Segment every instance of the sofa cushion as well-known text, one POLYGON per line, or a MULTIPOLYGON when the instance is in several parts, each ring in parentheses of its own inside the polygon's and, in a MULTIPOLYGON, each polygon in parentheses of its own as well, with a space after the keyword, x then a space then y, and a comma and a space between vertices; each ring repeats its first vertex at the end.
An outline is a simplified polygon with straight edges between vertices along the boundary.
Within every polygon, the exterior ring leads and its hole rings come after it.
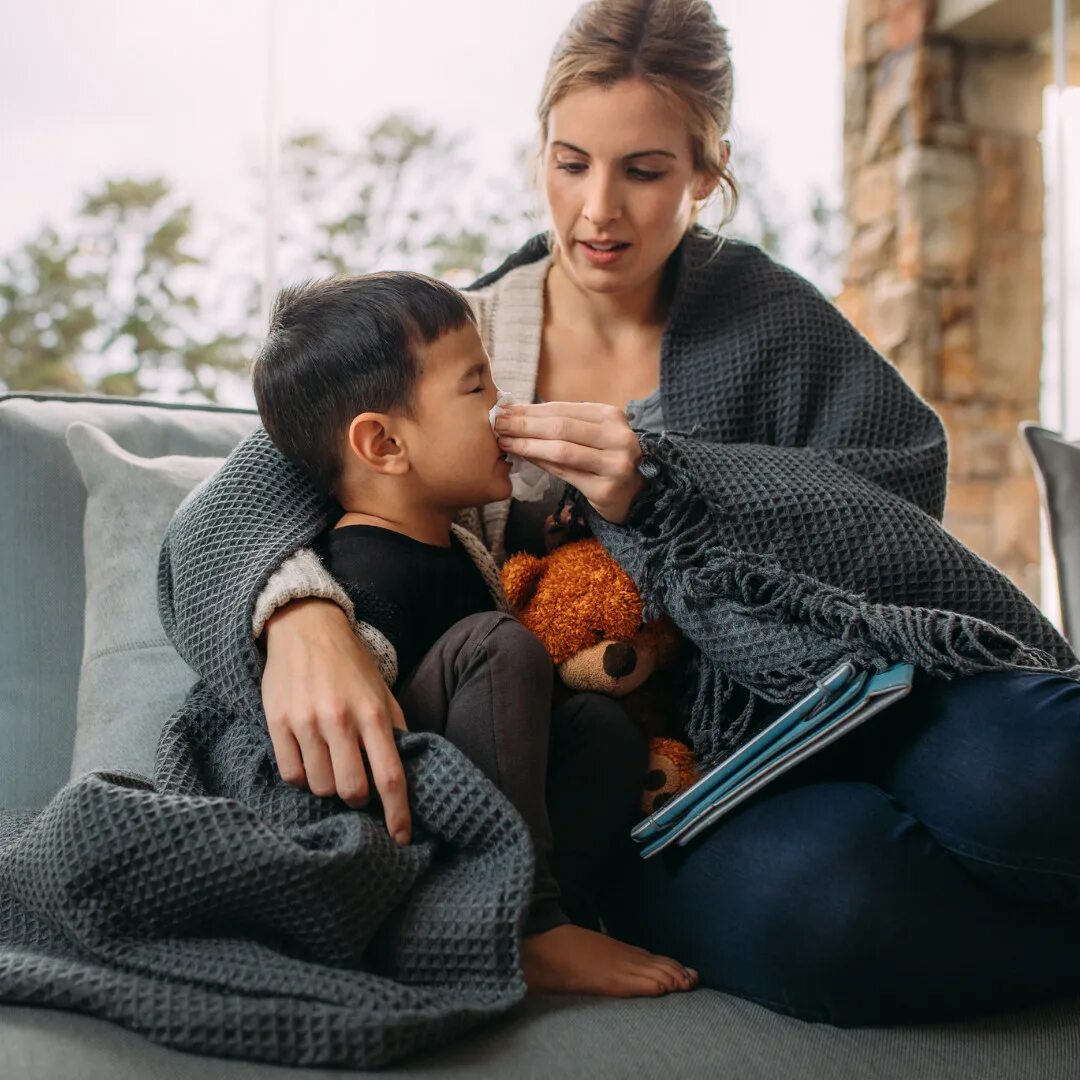
POLYGON ((1075 1080, 1080 1059, 1080 1008, 1074 1003, 969 1023, 913 1027, 842 1029, 783 1016, 738 998, 705 989, 653 999, 529 997, 512 1012, 451 1043, 385 1068, 368 1071, 290 1068, 183 1053, 152 1043, 138 1034, 96 1018, 30 1007, 0 1006, 0 1076, 89 1080, 142 1080, 147 1077, 168 1077, 172 1080, 344 1080, 382 1076, 405 1080, 579 1080, 773 1080, 796 1077, 812 1080, 974 1080, 1075 1080))
POLYGON ((122 769, 152 776, 156 744, 163 722, 182 704, 197 675, 180 657, 166 637, 157 609, 157 570, 161 543, 172 515, 186 496, 221 466, 225 458, 178 455, 144 458, 127 452, 97 427, 79 422, 67 428, 66 439, 86 487, 87 501, 83 532, 86 591, 83 658, 79 682, 75 743, 70 776, 97 769, 122 769))
POLYGON ((259 423, 256 411, 91 397, 26 394, 0 395, 0 596, 5 606, 0 631, 0 807, 15 808, 42 806, 69 777, 74 739, 77 691, 83 647, 84 578, 82 536, 86 491, 65 440, 65 430, 74 421, 85 421, 107 432, 124 449, 144 457, 178 454, 221 457, 227 453, 259 423))

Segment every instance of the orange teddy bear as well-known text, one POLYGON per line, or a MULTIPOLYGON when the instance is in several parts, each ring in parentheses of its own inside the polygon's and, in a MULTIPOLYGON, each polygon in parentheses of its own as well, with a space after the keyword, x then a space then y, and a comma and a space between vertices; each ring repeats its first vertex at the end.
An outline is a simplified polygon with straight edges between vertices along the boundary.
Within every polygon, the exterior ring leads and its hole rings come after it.
POLYGON ((649 740, 650 758, 642 804, 643 812, 650 813, 697 777, 692 753, 684 743, 666 736, 678 711, 676 695, 663 670, 674 661, 680 642, 676 627, 666 618, 644 623, 642 599, 629 576, 595 538, 564 543, 542 559, 527 553, 513 555, 502 568, 502 582, 508 598, 521 622, 546 645, 564 685, 571 690, 601 692, 620 698, 649 740))

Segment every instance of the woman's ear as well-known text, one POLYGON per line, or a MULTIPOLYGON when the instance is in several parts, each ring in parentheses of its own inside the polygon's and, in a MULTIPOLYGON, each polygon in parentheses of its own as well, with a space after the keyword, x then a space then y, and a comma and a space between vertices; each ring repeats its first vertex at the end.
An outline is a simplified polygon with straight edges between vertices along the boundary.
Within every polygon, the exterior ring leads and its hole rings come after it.
POLYGON ((520 614, 532 600, 547 569, 547 561, 527 553, 520 553, 513 556, 504 564, 501 574, 503 586, 510 604, 516 613, 520 614))
POLYGON ((711 196, 721 184, 730 161, 731 153, 731 141, 726 139, 721 142, 721 158, 719 172, 714 174, 698 173, 693 197, 696 202, 703 202, 711 196))
POLYGON ((719 178, 711 177, 701 176, 697 184, 694 189, 693 198, 695 202, 704 203, 716 190, 720 182, 719 178))
POLYGON ((368 412, 355 416, 351 422, 348 431, 349 450, 371 471, 383 474, 400 474, 408 470, 408 455, 399 432, 394 430, 392 418, 385 414, 368 412))

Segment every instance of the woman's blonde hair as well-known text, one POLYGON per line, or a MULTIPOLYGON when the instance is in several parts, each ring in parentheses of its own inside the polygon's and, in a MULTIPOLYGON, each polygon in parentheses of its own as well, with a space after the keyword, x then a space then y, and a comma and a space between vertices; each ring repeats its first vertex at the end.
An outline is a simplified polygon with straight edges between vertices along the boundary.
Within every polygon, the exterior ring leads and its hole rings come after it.
POLYGON ((546 146, 551 108, 572 90, 587 86, 609 86, 625 78, 641 77, 683 109, 690 135, 695 168, 715 182, 725 198, 724 225, 734 216, 738 201, 738 188, 727 158, 726 134, 730 126, 733 95, 733 70, 726 30, 718 22, 709 0, 590 0, 579 8, 556 44, 546 74, 538 110, 540 129, 539 161, 546 146))

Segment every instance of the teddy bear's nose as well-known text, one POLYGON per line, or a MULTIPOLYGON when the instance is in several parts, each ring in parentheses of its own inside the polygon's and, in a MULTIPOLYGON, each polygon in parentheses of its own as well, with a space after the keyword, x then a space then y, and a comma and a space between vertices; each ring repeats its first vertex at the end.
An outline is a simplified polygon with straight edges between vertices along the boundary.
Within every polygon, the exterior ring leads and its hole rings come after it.
POLYGON ((603 667, 605 673, 614 678, 623 677, 633 672, 636 666, 636 650, 630 645, 623 642, 617 642, 609 645, 604 652, 603 667))

